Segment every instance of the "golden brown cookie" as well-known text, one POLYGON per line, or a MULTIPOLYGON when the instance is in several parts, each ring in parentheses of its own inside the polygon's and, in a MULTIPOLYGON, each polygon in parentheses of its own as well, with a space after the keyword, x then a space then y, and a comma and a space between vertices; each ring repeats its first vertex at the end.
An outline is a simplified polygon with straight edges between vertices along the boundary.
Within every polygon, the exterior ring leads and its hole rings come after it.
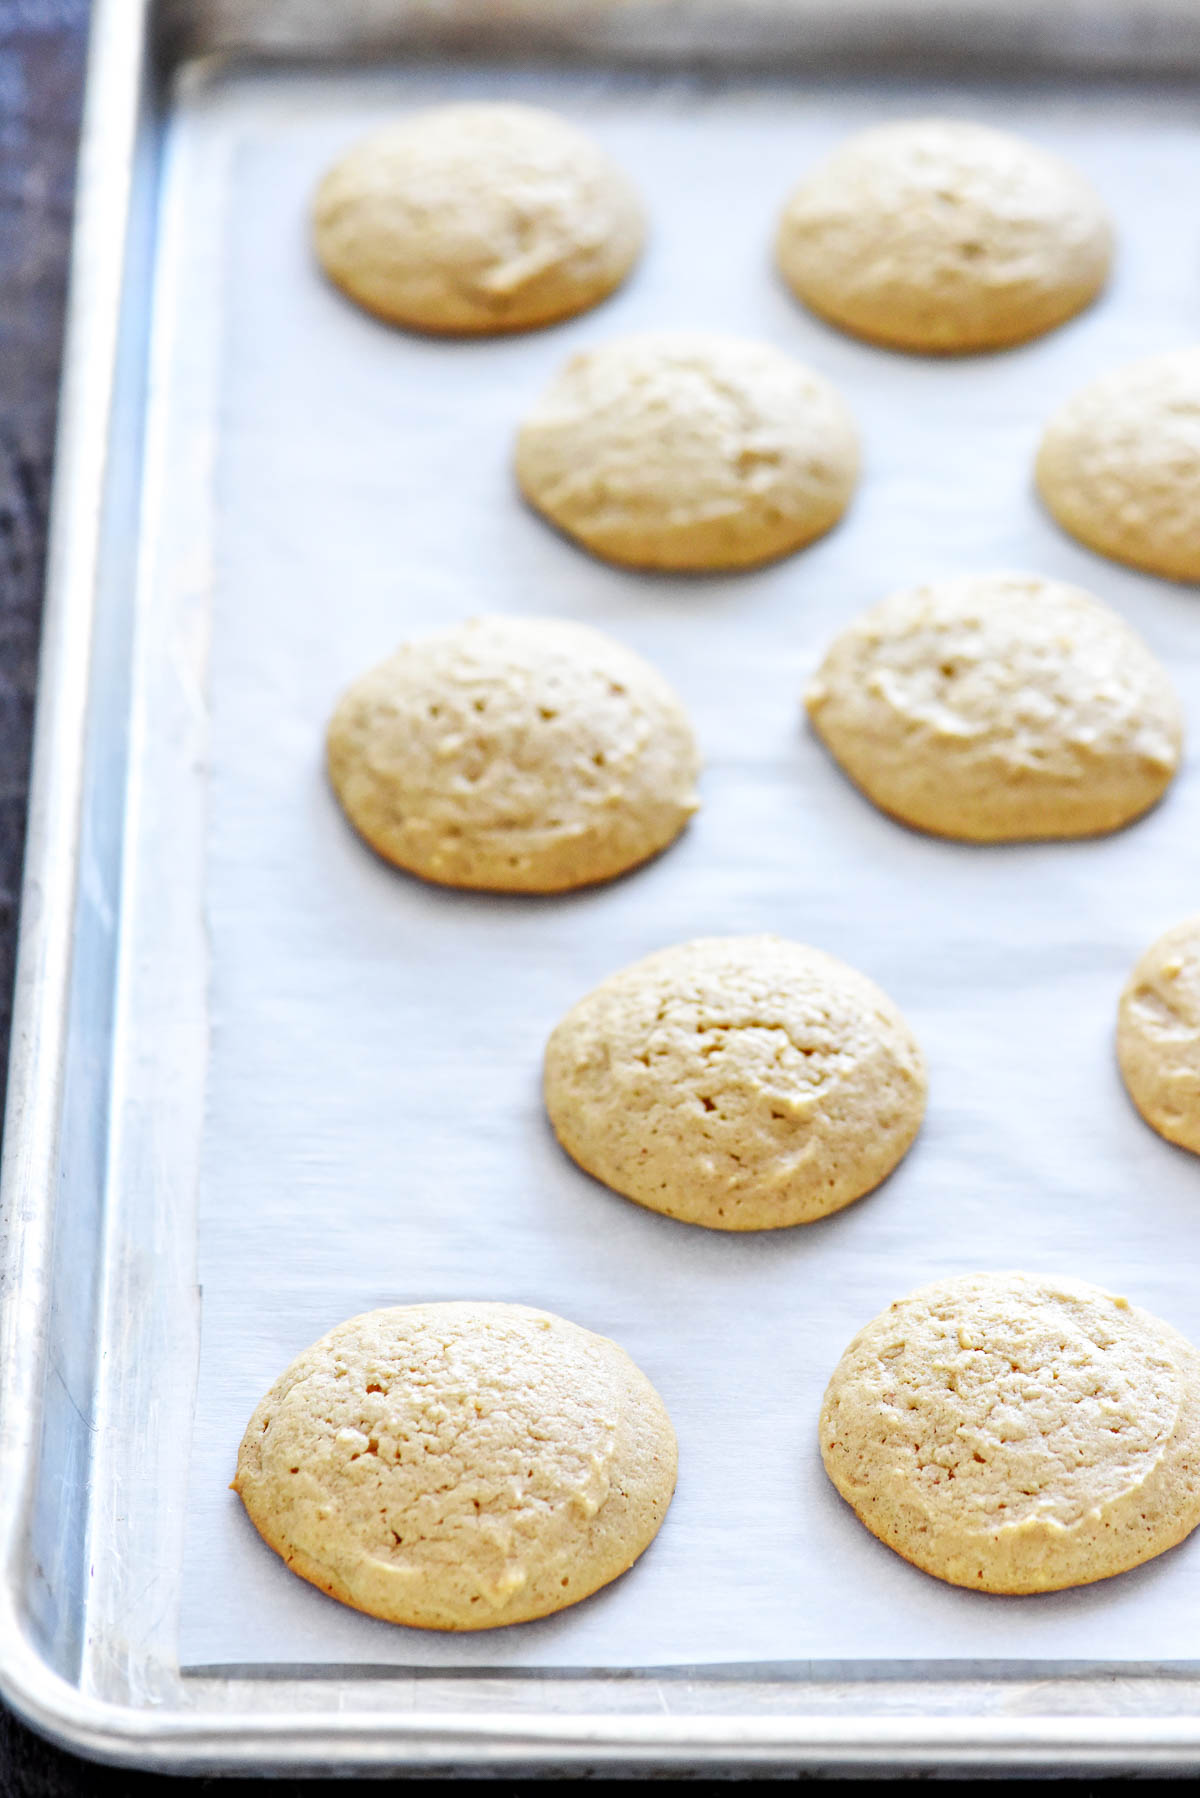
POLYGON ((654 1388, 618 1345, 553 1315, 514 1304, 436 1303, 373 1311, 340 1324, 297 1358, 256 1407, 241 1445, 234 1484, 258 1532, 294 1571, 343 1603, 390 1622, 443 1630, 482 1629, 542 1617, 576 1602, 625 1573, 656 1535, 674 1491, 677 1447, 669 1418, 654 1388))
POLYGON ((1200 1354, 1173 1328, 1125 1301, 1081 1281, 1018 1273, 986 1273, 942 1279, 893 1304, 853 1339, 832 1376, 820 1415, 820 1441, 825 1467, 835 1486, 871 1532, 915 1566, 953 1584, 996 1593, 1035 1593, 1088 1583, 1132 1568, 1182 1541, 1200 1521, 1200 1354))
POLYGON ((1089 303, 1106 281, 1111 255, 1111 231, 1103 205, 1089 184, 1067 163, 1019 137, 969 122, 935 118, 888 123, 855 135, 807 177, 789 199, 779 227, 776 257, 796 297, 835 324, 871 341, 908 350, 949 353, 984 350, 1028 340, 1063 322, 1089 303))
POLYGON ((980 573, 896 593, 865 613, 835 639, 805 697, 813 727, 849 776, 879 807, 918 829, 974 841, 1077 837, 1112 831, 1140 815, 1159 799, 1179 766, 1183 718, 1169 676, 1140 638, 1111 610, 1081 590, 1042 576, 980 573))
POLYGON ((1112 559, 1179 581, 1200 581, 1200 347, 1191 347, 1127 364, 1097 378, 1075 394, 1050 418, 1037 456, 1036 475, 1041 497, 1059 524, 1088 547, 1112 559))
POLYGON ((926 1086, 923 1056, 899 1010, 869 978, 821 951, 770 936, 701 939, 652 954, 604 980, 563 1018, 548 1040, 544 1073, 545 1102, 558 1140, 581 1167, 618 1192, 657 1212, 717 1229, 746 1232, 812 1221, 871 1191, 892 1171, 915 1139, 924 1111, 926 1086))
POLYGON ((363 307, 392 322, 430 332, 474 334, 523 330, 565 318, 597 304, 623 280, 640 252, 644 231, 640 202, 626 176, 591 139, 556 114, 523 104, 458 103, 413 113, 356 144, 329 170, 317 189, 313 210, 314 242, 319 259, 332 280, 363 307))
POLYGON ((1118 1060, 1125 1083, 1142 1117, 1164 1138, 1200 1155, 1200 916, 1193 916, 1164 933, 1140 956, 1120 999, 1117 1038, 1118 1060))
POLYGON ((829 382, 771 345, 711 334, 658 332, 623 338, 573 356, 525 420, 517 441, 516 470, 524 497, 557 526, 603 559, 633 567, 686 572, 750 567, 796 550, 829 530, 846 509, 858 473, 857 438, 847 406, 829 382))
POLYGON ((609 879, 647 859, 675 839, 697 807, 698 752, 684 707, 662 677, 635 653, 589 627, 554 619, 490 617, 412 642, 355 682, 339 700, 327 733, 330 779, 349 820, 378 853, 408 871, 448 886, 550 893, 609 879))

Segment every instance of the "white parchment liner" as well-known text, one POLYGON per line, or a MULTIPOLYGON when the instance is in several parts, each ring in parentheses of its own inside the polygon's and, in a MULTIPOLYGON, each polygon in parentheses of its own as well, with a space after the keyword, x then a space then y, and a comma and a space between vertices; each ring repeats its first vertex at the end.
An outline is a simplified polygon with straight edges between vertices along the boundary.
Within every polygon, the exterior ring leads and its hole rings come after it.
POLYGON ((1200 755, 1200 596, 1108 566, 1062 537, 1037 508, 1029 473, 1041 419, 1093 371, 1193 336, 1200 298, 1194 204, 1200 132, 1183 104, 1147 93, 739 85, 434 67, 394 74, 232 78, 200 89, 179 111, 181 139, 222 154, 231 170, 224 238, 188 244, 182 267, 219 265, 224 304, 216 463, 207 919, 211 942, 210 1051, 199 1251, 204 1323, 179 1647, 183 1666, 612 1667, 842 1659, 1156 1661, 1200 1657, 1200 1539, 1123 1579, 1046 1599, 990 1599, 940 1586, 872 1540, 823 1478, 814 1433, 820 1395, 841 1349, 860 1324, 917 1283, 961 1269, 1013 1266, 1067 1272, 1121 1289, 1200 1341, 1200 1164, 1156 1139, 1124 1099, 1110 1050, 1116 995, 1147 940, 1200 902, 1200 786, 1190 762, 1160 810, 1122 835, 1089 844, 979 849, 917 837, 879 815, 849 787, 802 726, 796 696, 832 632, 891 587, 970 568, 1031 568, 1078 581, 1120 608, 1175 671, 1200 755), (661 1536, 632 1575, 547 1623, 460 1638, 396 1629, 348 1611, 301 1583, 261 1544, 227 1486, 244 1422, 264 1388, 300 1349, 346 1315, 386 1303, 469 1296, 530 1301, 616 1337, 661 1390, 680 1434, 680 1489, 661 1536), (539 1107, 540 1048, 558 1015, 601 976, 649 950, 702 933, 777 930, 834 951, 874 976, 906 1011, 930 1059, 929 1120, 912 1154, 886 1187, 830 1221, 788 1232, 729 1238, 653 1216, 594 1184, 558 1152, 539 1107), (562 615, 607 629, 655 661, 687 700, 704 749, 703 809, 680 845, 619 884, 549 901, 471 897, 422 886, 379 864, 347 829, 322 779, 322 727, 340 687, 405 637, 489 609, 562 615), (510 476, 511 435, 524 407, 570 350, 631 328, 678 325, 761 335, 809 360, 842 386, 863 429, 864 481, 846 523, 822 544, 769 570, 729 579, 648 579, 591 562, 521 507, 510 476), (874 119, 933 110, 1008 124, 1069 155, 1095 179, 1117 218, 1121 253, 1111 293, 1088 315, 1042 342, 1002 355, 936 362, 871 350, 807 318, 772 276, 773 220, 792 181, 828 144, 874 119), (478 344, 423 341, 373 323, 324 285, 308 259, 304 210, 315 177, 343 144, 394 109, 466 94, 513 95, 560 107, 594 131, 639 179, 652 221, 644 266, 603 309, 550 332, 478 344))

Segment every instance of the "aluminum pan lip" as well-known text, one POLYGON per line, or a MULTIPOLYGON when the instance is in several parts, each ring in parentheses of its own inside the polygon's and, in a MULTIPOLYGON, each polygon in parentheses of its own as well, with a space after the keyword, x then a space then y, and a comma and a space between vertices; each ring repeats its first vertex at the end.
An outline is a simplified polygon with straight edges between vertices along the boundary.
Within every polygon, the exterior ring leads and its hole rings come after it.
POLYGON ((499 1715, 419 1712, 403 1716, 361 1712, 285 1713, 224 1712, 211 1719, 187 1710, 132 1709, 88 1699, 48 1668, 20 1633, 8 1590, 0 1608, 0 1692, 37 1730, 74 1750, 96 1759, 180 1773, 249 1770, 260 1773, 450 1768, 466 1771, 739 1768, 780 1765, 806 1771, 834 1768, 886 1774, 899 1769, 1194 1773, 1200 1765, 1197 1725, 1195 1718, 873 1718, 547 1715, 535 1720, 499 1715))
POLYGON ((54 1230, 60 1119, 68 1024, 95 597, 140 90, 144 72, 148 0, 98 0, 90 39, 58 421, 14 1000, 0 1195, 0 1556, 1 1693, 47 1731, 72 1740, 79 1707, 67 1697, 73 1690, 44 1664, 25 1635, 20 1614, 21 1562, 30 1522, 50 1321, 50 1262, 54 1230), (38 1699, 48 1686, 55 1688, 54 1700, 38 1699))
POLYGON ((157 39, 169 57, 242 51, 302 60, 317 55, 358 60, 400 54, 414 43, 448 52, 483 49, 509 59, 529 54, 598 56, 620 63, 724 65, 730 58, 759 69, 869 65, 987 67, 996 73, 1089 72, 1183 74, 1200 70, 1200 19, 1191 0, 1081 0, 1073 6, 1047 6, 1044 0, 1009 0, 999 9, 989 0, 819 0, 560 0, 556 7, 537 0, 341 0, 333 7, 319 0, 155 0, 157 39))
POLYGON ((157 14, 153 0, 96 0, 91 36, 57 448, 0 1201, 0 1566, 0 1695, 42 1733, 94 1758, 177 1771, 425 1768, 506 1769, 763 1766, 940 1769, 979 1767, 1060 1771, 1200 1769, 1200 1719, 1189 1717, 816 1716, 505 1714, 323 1710, 267 1713, 114 1705, 87 1696, 47 1665, 23 1627, 20 1591, 36 1469, 42 1383, 48 1348, 51 1252, 77 884, 94 605, 139 112, 157 14))

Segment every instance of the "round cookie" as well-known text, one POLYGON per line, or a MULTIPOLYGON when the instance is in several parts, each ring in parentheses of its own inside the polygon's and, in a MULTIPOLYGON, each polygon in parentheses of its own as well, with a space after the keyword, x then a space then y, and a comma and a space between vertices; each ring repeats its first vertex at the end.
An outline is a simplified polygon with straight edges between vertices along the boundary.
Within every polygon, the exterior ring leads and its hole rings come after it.
POLYGON ((1056 521, 1087 547, 1117 561, 1178 581, 1200 581, 1200 348, 1194 346, 1127 364, 1094 380, 1067 400, 1046 425, 1037 457, 1036 478, 1041 497, 1056 521))
POLYGON ((820 1415, 820 1450, 831 1481, 872 1533, 914 1565, 949 1583, 995 1593, 1033 1593, 1090 1583, 1136 1566, 1182 1541, 1200 1521, 1200 1354, 1171 1327, 1127 1302, 1081 1281, 1017 1273, 985 1273, 945 1279, 917 1290, 874 1319, 850 1342, 829 1383, 820 1415))
POLYGON ((678 697, 652 667, 629 649, 583 625, 543 618, 489 617, 408 644, 354 683, 340 699, 327 731, 328 768, 334 789, 354 828, 387 860, 426 879, 452 886, 504 891, 555 892, 606 880, 642 862, 674 840, 698 806, 694 786, 700 764, 691 728, 678 697))
POLYGON ((927 1085, 922 1054, 896 1005, 864 975, 819 950, 770 936, 701 939, 652 954, 604 980, 561 1020, 546 1045, 544 1076, 545 1103, 559 1142, 580 1166, 613 1189, 654 1211, 719 1230, 752 1231, 809 1222, 848 1204, 877 1186, 901 1160, 918 1133, 927 1085))
POLYGON ((644 234, 641 206, 626 176, 592 140, 554 113, 513 103, 461 103, 414 113, 356 143, 325 175, 314 196, 313 229, 316 254, 330 278, 361 306, 389 321, 429 332, 471 334, 517 331, 560 320, 597 304, 623 280, 639 254, 644 234))
POLYGON ((373 1311, 340 1324, 297 1358, 257 1406, 242 1441, 234 1484, 255 1527, 292 1570, 341 1602, 390 1622, 445 1631, 490 1628, 545 1616, 588 1596, 627 1570, 657 1534, 674 1490, 677 1455, 671 1422, 653 1386, 615 1343, 546 1312, 502 1303, 433 1303, 373 1311))
POLYGON ((1167 674, 1139 637, 1111 610, 1077 588, 1038 576, 991 574, 966 576, 894 594, 861 616, 833 642, 804 699, 814 728, 846 773, 876 805, 914 827, 948 837, 984 842, 1085 836, 1115 830, 1156 803, 1178 768, 1182 739, 1181 710, 1167 674))
POLYGON ((1090 185, 1069 165, 1020 137, 968 122, 933 118, 884 124, 855 135, 809 175, 792 194, 781 217, 776 246, 779 267, 798 299, 835 324, 873 342, 908 350, 947 353, 987 350, 1031 339, 1068 319, 1091 301, 1105 282, 1111 258, 1111 230, 1102 204, 1090 185))
POLYGON ((516 446, 516 473, 525 498, 554 524, 607 561, 638 568, 699 571, 751 567, 793 551, 829 530, 847 507, 859 468, 856 433, 844 400, 827 381, 771 345, 711 334, 660 332, 626 337, 572 357, 522 425, 516 446))
POLYGON ((1200 1155, 1200 917, 1194 915, 1166 932, 1145 951, 1135 966, 1119 1002, 1117 1052, 1122 1076, 1134 1102, 1147 1124, 1168 1140, 1200 1155))

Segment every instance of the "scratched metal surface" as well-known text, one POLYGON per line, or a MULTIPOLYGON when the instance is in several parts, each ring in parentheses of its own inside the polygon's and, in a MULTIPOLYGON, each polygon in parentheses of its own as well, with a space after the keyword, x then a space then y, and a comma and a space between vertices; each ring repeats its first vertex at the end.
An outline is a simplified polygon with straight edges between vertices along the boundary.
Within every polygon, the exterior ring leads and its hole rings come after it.
MULTIPOLYGON (((206 941, 201 916, 210 576, 202 498, 217 445, 199 430, 168 459, 163 453, 191 398, 203 413, 212 391, 211 333, 173 368, 173 418, 145 399, 170 352, 162 321, 180 318, 169 249, 152 229, 170 102, 142 82, 147 25, 192 55, 239 32, 286 53, 401 46, 421 35, 420 7, 348 6, 333 47, 325 6, 143 7, 139 0, 106 0, 100 11, 76 266, 91 282, 72 331, 50 599, 5 1175, 8 1215, 0 1344, 8 1373, 0 1413, 0 1532, 5 1554, 0 1684, 42 1726, 94 1752, 166 1767, 450 1768, 673 1767, 1194 1765, 1200 1757, 1191 1673, 1152 1678, 1117 1662, 1098 1677, 1064 1665, 965 1674, 954 1666, 798 1666, 785 1675, 751 1667, 621 1676, 416 1676, 390 1668, 290 1669, 281 1678, 179 1675, 177 1641, 182 1520, 201 1309, 196 1287, 194 1178, 202 1118, 193 1043, 204 1022, 206 941), (137 526, 163 502, 177 509, 168 567, 137 526)), ((537 45, 518 35, 505 47, 630 61, 642 19, 646 54, 659 68, 684 55, 763 57, 789 25, 787 8, 581 5, 575 41, 537 45)), ((1178 9, 1073 8, 1071 31, 1031 57, 1034 12, 1016 62, 1128 68, 1196 54, 1178 9)), ((972 49, 957 8, 846 8, 851 29, 827 54, 937 48, 940 28, 953 61, 972 49)), ((437 14, 469 41, 483 15, 470 7, 437 14)), ((217 292, 200 281, 185 303, 209 308, 217 292)))

